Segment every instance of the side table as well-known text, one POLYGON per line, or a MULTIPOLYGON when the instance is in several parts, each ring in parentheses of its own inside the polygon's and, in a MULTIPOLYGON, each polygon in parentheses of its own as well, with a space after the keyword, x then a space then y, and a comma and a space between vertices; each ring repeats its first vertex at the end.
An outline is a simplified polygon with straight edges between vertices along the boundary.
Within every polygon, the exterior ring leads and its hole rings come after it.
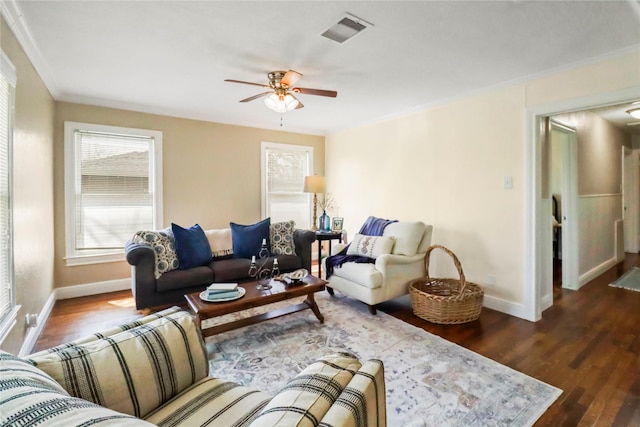
POLYGON ((318 242, 318 277, 322 278, 321 270, 322 266, 322 241, 328 241, 328 253, 331 254, 331 250, 332 240, 337 240, 342 244, 342 232, 336 232, 316 231, 316 238, 318 242))

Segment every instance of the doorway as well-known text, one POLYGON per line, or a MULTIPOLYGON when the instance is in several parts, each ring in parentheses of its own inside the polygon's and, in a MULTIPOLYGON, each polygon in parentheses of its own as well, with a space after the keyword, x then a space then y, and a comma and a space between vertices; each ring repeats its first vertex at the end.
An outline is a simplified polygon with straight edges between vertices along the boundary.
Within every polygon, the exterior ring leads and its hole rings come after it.
MULTIPOLYGON (((572 111, 578 111, 631 102, 638 99, 638 92, 631 87, 617 91, 561 101, 554 103, 528 107, 527 120, 527 162, 525 171, 526 189, 526 213, 525 282, 524 308, 525 318, 534 322, 542 319, 542 312, 553 304, 553 281, 552 270, 553 248, 551 212, 551 199, 548 194, 548 165, 549 117, 572 111)), ((567 262, 568 243, 564 241, 563 265, 567 262)))

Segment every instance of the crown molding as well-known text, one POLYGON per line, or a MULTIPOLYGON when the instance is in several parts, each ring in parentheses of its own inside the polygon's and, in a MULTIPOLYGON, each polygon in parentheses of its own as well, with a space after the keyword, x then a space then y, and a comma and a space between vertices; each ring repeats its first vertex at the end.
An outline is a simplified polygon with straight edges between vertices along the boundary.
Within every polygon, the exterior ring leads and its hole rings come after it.
POLYGON ((18 5, 18 2, 14 0, 4 0, 0 2, 0 12, 13 32, 18 41, 37 72, 54 99, 59 99, 60 91, 50 67, 41 52, 26 22, 23 14, 18 5))

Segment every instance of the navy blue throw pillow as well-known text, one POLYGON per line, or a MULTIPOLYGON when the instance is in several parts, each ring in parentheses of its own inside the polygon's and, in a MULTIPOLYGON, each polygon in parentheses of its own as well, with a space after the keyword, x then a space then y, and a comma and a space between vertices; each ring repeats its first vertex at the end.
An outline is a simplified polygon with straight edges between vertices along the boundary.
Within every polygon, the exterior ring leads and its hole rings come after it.
POLYGON ((259 253, 262 245, 262 240, 266 239, 267 248, 270 248, 269 238, 270 222, 270 218, 267 218, 253 225, 242 225, 231 222, 230 225, 232 236, 233 258, 250 258, 253 256, 259 257, 259 253))
POLYGON ((207 238, 200 226, 197 224, 187 229, 173 223, 171 225, 175 240, 175 246, 179 264, 179 269, 187 269, 208 264, 212 259, 211 249, 207 238))

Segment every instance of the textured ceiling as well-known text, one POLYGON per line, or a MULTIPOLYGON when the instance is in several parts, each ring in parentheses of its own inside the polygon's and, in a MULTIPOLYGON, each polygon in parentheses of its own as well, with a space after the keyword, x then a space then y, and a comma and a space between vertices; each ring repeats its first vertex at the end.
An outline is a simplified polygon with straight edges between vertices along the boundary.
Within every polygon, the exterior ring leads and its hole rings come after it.
POLYGON ((573 1, 442 1, 273 2, 269 1, 48 1, 4 1, 3 8, 10 21, 20 21, 32 43, 29 54, 55 99, 225 123, 319 134, 327 134, 436 104, 494 86, 593 60, 607 54, 630 51, 640 46, 639 4, 632 1, 593 2, 573 1), (280 115, 266 108, 261 99, 246 104, 237 101, 262 92, 262 88, 223 82, 228 78, 266 84, 268 71, 294 69, 304 74, 298 86, 339 91, 336 99, 299 94, 305 108, 283 114, 284 127, 280 128, 280 115), (341 46, 319 35, 344 16, 346 11, 374 24, 341 46))

